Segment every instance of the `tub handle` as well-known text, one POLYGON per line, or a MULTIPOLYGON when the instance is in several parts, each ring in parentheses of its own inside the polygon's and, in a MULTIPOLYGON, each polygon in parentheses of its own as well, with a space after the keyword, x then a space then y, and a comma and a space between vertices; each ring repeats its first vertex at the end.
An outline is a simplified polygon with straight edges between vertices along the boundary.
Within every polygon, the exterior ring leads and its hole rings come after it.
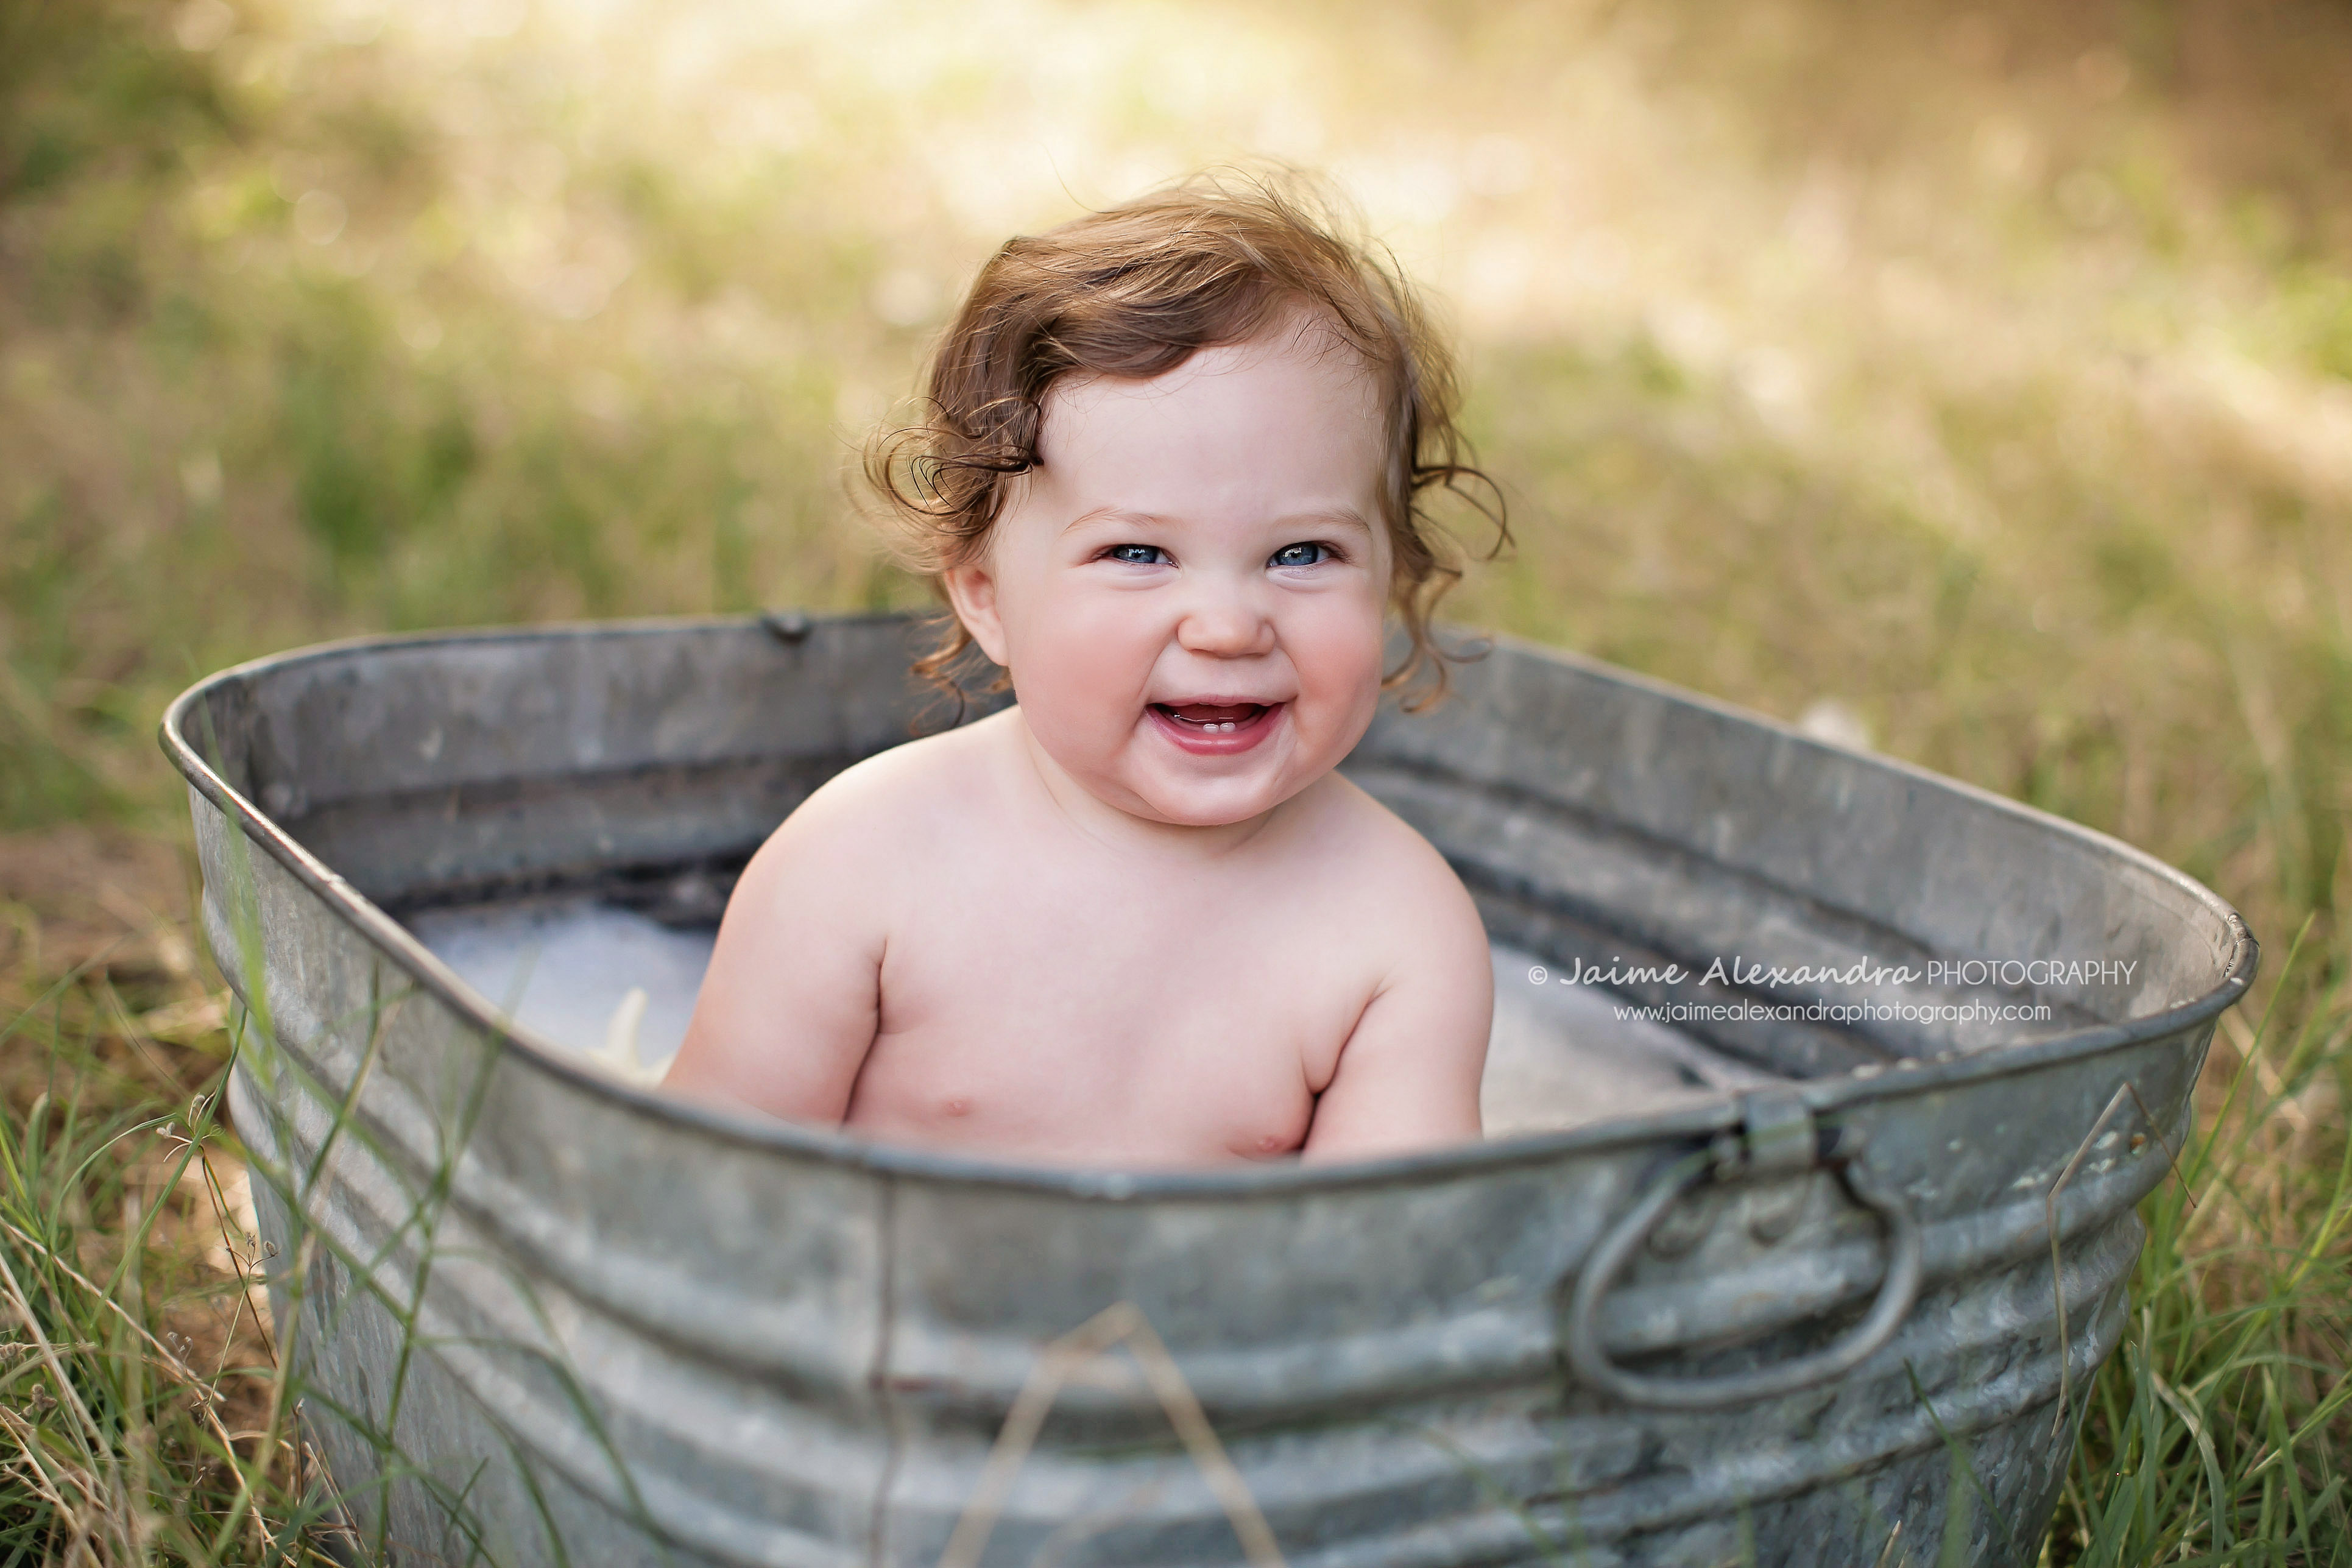
POLYGON ((1569 1360, 1577 1378, 1632 1405, 1670 1409, 1712 1409, 1794 1393, 1840 1376, 1878 1352, 1892 1339, 1916 1301, 1923 1281, 1923 1230, 1900 1193, 1874 1175, 1856 1157, 1857 1144, 1850 1131, 1831 1148, 1822 1149, 1809 1113, 1790 1094, 1769 1091, 1743 1098, 1747 1115, 1742 1135, 1675 1163, 1601 1239, 1581 1270, 1572 1296, 1566 1337, 1569 1360), (1888 1232, 1888 1264, 1869 1313, 1837 1342, 1788 1363, 1753 1371, 1703 1378, 1672 1378, 1629 1372, 1608 1359, 1599 1326, 1600 1306, 1625 1266, 1670 1207, 1686 1193, 1706 1181, 1798 1173, 1827 1164, 1857 1204, 1877 1214, 1888 1232))

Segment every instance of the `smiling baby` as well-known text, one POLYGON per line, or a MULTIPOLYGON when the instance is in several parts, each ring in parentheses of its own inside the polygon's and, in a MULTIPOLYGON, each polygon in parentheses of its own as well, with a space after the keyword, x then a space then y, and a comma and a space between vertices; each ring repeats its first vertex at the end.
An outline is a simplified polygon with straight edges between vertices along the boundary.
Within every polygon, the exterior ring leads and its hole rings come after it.
POLYGON ((1016 706, 865 760, 816 790, 764 844, 736 886, 670 1088, 868 1135, 1034 1163, 1131 1167, 1386 1154, 1475 1138, 1492 1000, 1488 945, 1465 889, 1425 839, 1334 770, 1366 731, 1383 690, 1430 658, 1429 603, 1452 578, 1421 498, 1460 477, 1448 359, 1397 276, 1278 185, 1201 179, 1006 245, 982 271, 936 353, 928 388, 934 418, 871 464, 955 616, 933 671, 974 645, 1008 673, 1016 706), (1383 632, 1392 613, 1410 633, 1413 661, 1386 672, 1383 632))

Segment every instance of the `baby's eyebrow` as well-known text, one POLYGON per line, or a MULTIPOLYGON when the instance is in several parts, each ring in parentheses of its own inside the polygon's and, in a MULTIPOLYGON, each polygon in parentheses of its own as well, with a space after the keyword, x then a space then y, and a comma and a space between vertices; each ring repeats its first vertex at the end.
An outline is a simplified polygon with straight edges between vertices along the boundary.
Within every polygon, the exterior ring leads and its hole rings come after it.
POLYGON ((1309 527, 1318 526, 1353 529, 1368 535, 1374 531, 1370 523, 1352 509, 1343 508, 1324 511, 1318 511, 1291 515, 1279 520, 1285 526, 1309 527))
MULTIPOLYGON (((1158 514, 1136 511, 1110 505, 1089 509, 1074 517, 1061 531, 1066 533, 1091 524, 1109 524, 1141 528, 1162 529, 1178 525, 1181 521, 1158 514)), ((1345 507, 1283 515, 1273 522, 1281 529, 1350 529, 1370 535, 1374 531, 1370 523, 1353 509, 1345 507)))
POLYGON ((1089 524, 1103 523, 1148 528, 1162 528, 1170 525, 1171 520, 1156 514, 1144 513, 1108 505, 1090 509, 1076 515, 1061 531, 1066 533, 1089 524))

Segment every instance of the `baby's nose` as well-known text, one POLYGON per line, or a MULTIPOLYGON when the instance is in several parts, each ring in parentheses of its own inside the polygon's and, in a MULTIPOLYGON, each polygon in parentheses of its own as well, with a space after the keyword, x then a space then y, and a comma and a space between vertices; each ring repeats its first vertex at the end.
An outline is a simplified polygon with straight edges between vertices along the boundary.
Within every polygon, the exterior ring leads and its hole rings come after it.
POLYGON ((1204 592, 1195 596, 1178 624, 1178 643, 1190 651, 1223 657, 1236 657, 1269 651, 1273 641, 1271 623, 1260 609, 1242 592, 1204 592))

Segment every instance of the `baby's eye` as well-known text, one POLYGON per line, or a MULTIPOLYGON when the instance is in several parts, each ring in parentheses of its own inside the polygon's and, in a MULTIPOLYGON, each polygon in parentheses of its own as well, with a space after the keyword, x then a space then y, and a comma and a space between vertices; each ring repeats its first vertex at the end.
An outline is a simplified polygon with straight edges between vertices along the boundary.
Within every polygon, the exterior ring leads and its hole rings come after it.
POLYGON ((1110 547, 1105 553, 1105 558, 1138 564, 1160 564, 1165 562, 1165 552, 1160 547, 1139 543, 1124 543, 1110 547))
POLYGON ((1279 568, 1293 568, 1312 566, 1328 558, 1334 553, 1328 545, 1317 542, 1305 542, 1287 545, 1276 552, 1269 559, 1268 566, 1279 568))

